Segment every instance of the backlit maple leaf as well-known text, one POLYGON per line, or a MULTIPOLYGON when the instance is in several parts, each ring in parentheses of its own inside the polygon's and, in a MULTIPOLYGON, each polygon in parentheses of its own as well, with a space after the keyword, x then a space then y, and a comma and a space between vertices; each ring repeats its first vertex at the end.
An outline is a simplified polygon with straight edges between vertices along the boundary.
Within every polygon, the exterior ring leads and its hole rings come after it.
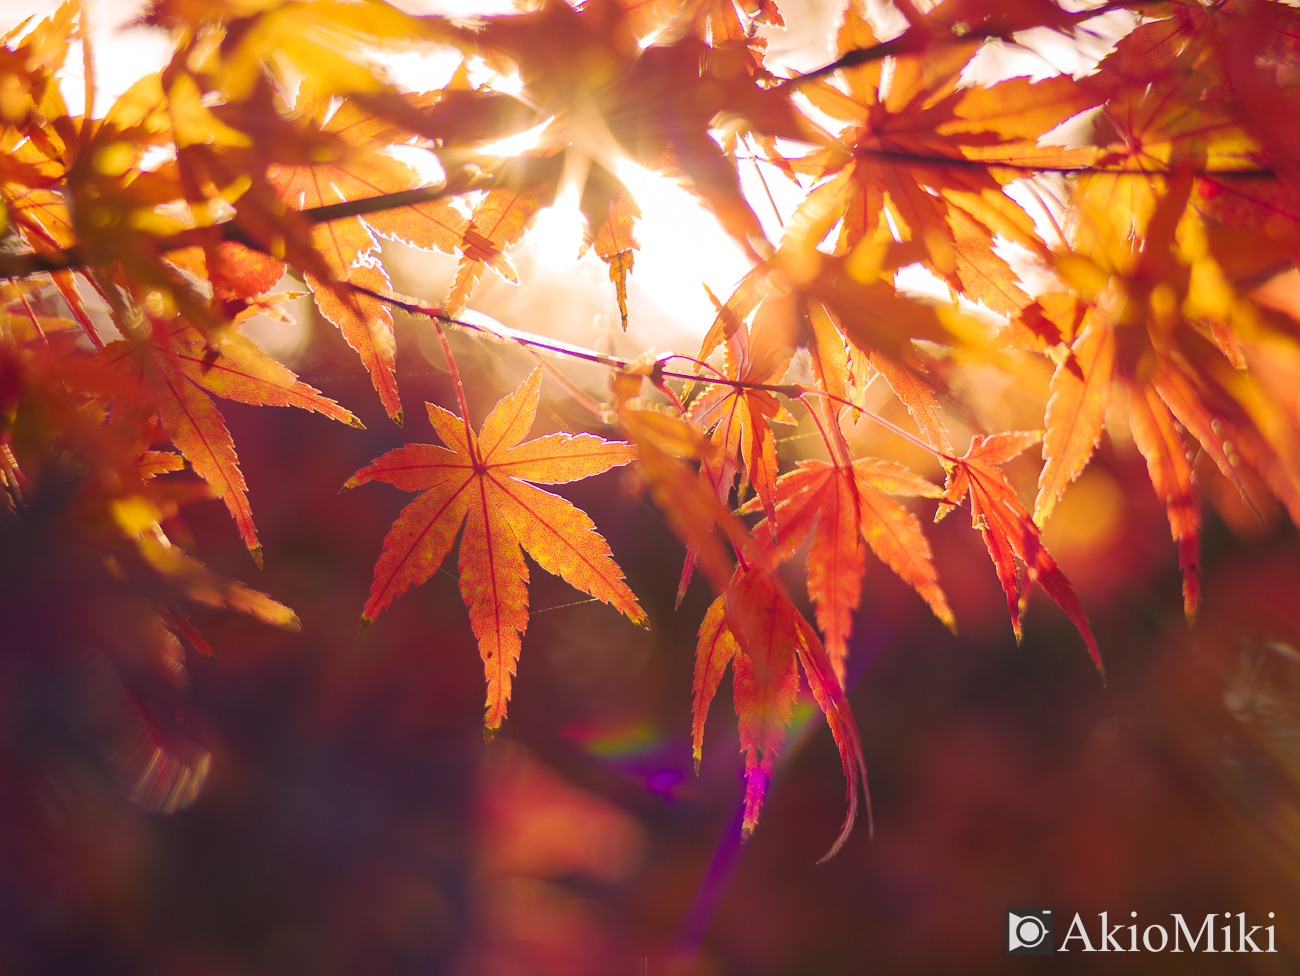
MULTIPOLYGON (((419 185, 418 172, 396 159, 370 149, 376 130, 384 126, 352 99, 337 105, 326 98, 304 99, 299 107, 325 133, 336 136, 346 148, 344 157, 316 166, 272 166, 268 178, 284 203, 301 210, 407 190, 419 185)), ((366 220, 356 216, 315 226, 310 240, 334 280, 350 282, 383 294, 392 291, 387 272, 374 260, 380 246, 374 231, 425 248, 438 247, 450 254, 466 224, 464 218, 445 202, 434 202, 394 209, 366 220)), ((308 274, 306 279, 324 316, 337 326, 365 365, 390 417, 400 420, 402 414, 395 376, 395 347, 391 311, 379 300, 336 285, 326 275, 308 274)))
POLYGON ((99 358, 111 370, 124 373, 134 382, 135 402, 118 404, 155 410, 164 430, 199 475, 227 505, 254 560, 261 564, 261 550, 234 444, 211 394, 253 405, 293 406, 317 412, 355 427, 363 426, 351 413, 304 382, 239 333, 229 330, 206 341, 193 326, 177 318, 172 323, 155 322, 152 337, 117 341, 105 347, 99 358))
POLYGON ((1194 178, 1186 170, 1167 180, 1168 188, 1140 218, 1146 234, 1140 249, 1129 235, 1138 215, 1084 190, 1079 194, 1080 240, 1089 249, 1054 255, 1060 275, 1075 288, 1081 321, 1076 335, 1069 317, 1061 318, 1057 339, 1070 343, 1051 380, 1035 522, 1043 525, 1063 491, 1091 460, 1112 399, 1126 400, 1130 431, 1146 462, 1153 487, 1164 502, 1183 573, 1184 611, 1190 621, 1196 615, 1200 589, 1200 519, 1189 458, 1178 425, 1190 433, 1228 481, 1249 498, 1245 469, 1253 468, 1278 499, 1300 512, 1300 461, 1294 445, 1300 427, 1289 413, 1259 407, 1270 395, 1254 370, 1279 354, 1256 345, 1263 333, 1264 313, 1235 288, 1211 244, 1209 233, 1189 201, 1194 178))
POLYGON ((970 494, 973 525, 981 531, 1005 594, 1017 642, 1021 636, 1020 616, 1029 583, 1038 583, 1075 624, 1087 645, 1094 664, 1105 676, 1100 654, 1078 599, 1066 577, 1043 546, 1039 530, 998 465, 1008 462, 1041 439, 1038 431, 1010 431, 987 436, 975 435, 964 457, 951 462, 948 479, 936 520, 946 515, 970 494), (1023 565, 1026 590, 1022 593, 1017 560, 1023 565))
MULTIPOLYGON (((774 510, 777 472, 775 437, 769 422, 796 423, 772 391, 718 383, 707 386, 694 400, 687 415, 688 422, 705 432, 712 431, 711 442, 718 450, 718 461, 701 468, 701 478, 721 503, 726 504, 739 473, 741 493, 752 482, 761 505, 770 518, 774 510)), ((782 316, 765 315, 761 308, 751 328, 738 327, 726 339, 724 378, 750 384, 779 384, 787 369, 793 352, 794 335, 788 334, 782 316)), ((692 575, 696 553, 694 544, 687 553, 678 593, 679 605, 692 575)))
POLYGON ((514 392, 498 402, 476 436, 463 418, 433 404, 427 404, 432 425, 446 447, 413 443, 391 451, 358 472, 344 485, 346 490, 376 479, 422 494, 402 511, 386 538, 361 622, 364 630, 394 598, 438 571, 464 523, 459 559, 460 588, 484 662, 487 680, 486 729, 491 735, 505 717, 523 633, 528 624, 528 570, 523 558, 523 549, 545 569, 592 596, 612 605, 643 627, 648 621, 604 540, 586 514, 562 498, 527 483, 557 484, 580 480, 636 459, 632 445, 606 441, 594 435, 557 433, 520 443, 535 419, 543 371, 539 368, 514 392))
MULTIPOLYGON (((724 229, 755 255, 768 249, 760 223, 740 189, 736 164, 709 134, 718 116, 725 113, 753 132, 808 142, 824 142, 824 133, 796 111, 787 93, 761 86, 769 78, 749 45, 739 42, 713 47, 693 36, 673 36, 673 43, 640 47, 634 34, 640 15, 629 18, 614 0, 588 0, 577 8, 550 0, 524 14, 488 17, 479 29, 463 32, 463 44, 497 64, 509 58, 525 86, 521 98, 536 106, 541 117, 553 116, 542 142, 546 151, 579 157, 573 171, 596 173, 603 166, 605 189, 593 194, 583 180, 582 208, 594 237, 611 218, 627 230, 631 222, 618 213, 624 189, 614 175, 621 157, 689 179, 689 189, 716 214, 724 229)), ((725 6, 689 4, 705 23, 716 23, 725 6)), ((519 190, 541 194, 546 180, 524 181, 519 190)))
MULTIPOLYGON (((725 592, 734 570, 734 563, 714 529, 718 526, 734 551, 742 549, 749 535, 746 528, 712 487, 724 463, 714 445, 684 420, 641 403, 638 396, 646 376, 638 372, 619 372, 611 383, 618 405, 617 414, 621 428, 637 450, 636 473, 675 534, 688 548, 688 560, 696 560, 716 593, 725 592), (685 459, 701 462, 699 470, 681 462, 685 459)), ((679 586, 678 604, 684 594, 679 586)))
MULTIPOLYGON (((952 629, 956 624, 932 564, 932 553, 915 516, 885 494, 918 495, 937 499, 941 489, 896 463, 864 458, 847 467, 814 460, 801 461, 799 469, 783 475, 776 484, 775 549, 783 560, 790 557, 810 533, 813 540, 807 556, 808 590, 817 607, 817 621, 824 636, 826 648, 837 675, 843 680, 848 637, 861 592, 861 579, 865 568, 863 539, 875 554, 926 600, 937 617, 952 629)), ((774 549, 767 524, 756 527, 751 545, 764 554, 774 549)), ((742 511, 757 509, 752 501, 742 511)))
MULTIPOLYGON (((997 312, 1011 314, 1030 302, 1010 268, 993 247, 996 234, 1042 253, 1031 219, 1001 188, 1028 168, 1079 165, 1091 154, 1037 145, 1038 135, 1104 99, 1104 91, 1082 86, 1065 74, 1035 84, 1019 77, 988 87, 959 88, 960 73, 979 45, 974 41, 941 45, 900 56, 886 79, 880 60, 844 71, 844 90, 819 80, 799 87, 819 110, 848 124, 835 143, 794 164, 796 168, 827 180, 808 195, 789 227, 801 225, 808 232, 802 243, 816 245, 838 224, 837 255, 890 239, 889 222, 901 239, 926 242, 925 265, 971 299, 981 300, 997 312)), ((841 54, 875 44, 874 35, 855 4, 847 13, 839 41, 841 54)))
POLYGON ((865 788, 866 772, 857 729, 841 684, 819 638, 774 577, 761 566, 738 569, 727 591, 712 604, 699 631, 694 689, 693 746, 697 769, 701 754, 704 723, 709 706, 728 664, 733 666, 733 688, 742 749, 746 757, 746 791, 742 832, 747 838, 755 827, 798 691, 798 662, 837 742, 846 776, 849 807, 841 832, 823 861, 837 853, 849 835, 857 813, 859 775, 865 788))

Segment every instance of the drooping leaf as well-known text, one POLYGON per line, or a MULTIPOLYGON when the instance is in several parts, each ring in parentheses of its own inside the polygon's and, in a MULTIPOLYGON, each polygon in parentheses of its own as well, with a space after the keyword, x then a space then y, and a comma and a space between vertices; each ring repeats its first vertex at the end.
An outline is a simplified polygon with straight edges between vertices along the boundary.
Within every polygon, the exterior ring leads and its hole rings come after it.
POLYGON ((1043 449, 1045 463, 1040 473, 1038 498, 1035 504, 1034 519, 1039 526, 1043 525, 1068 484, 1079 476, 1091 457, 1100 437, 1109 400, 1110 386, 1115 364, 1115 340, 1112 330, 1101 321, 1088 320, 1071 348, 1071 354, 1058 365, 1051 382, 1051 393, 1046 412, 1046 430, 1043 449))
POLYGON ((701 627, 696 666, 694 732, 697 763, 706 711, 728 661, 733 665, 734 702, 739 722, 741 746, 746 758, 746 791, 741 835, 748 838, 755 829, 798 690, 798 670, 800 666, 828 722, 840 752, 847 783, 848 810, 841 832, 825 859, 834 856, 844 844, 856 819, 859 783, 866 784, 865 765, 854 719, 830 660, 817 635, 764 566, 738 569, 725 594, 714 601, 701 627))
POLYGON ((722 481, 725 462, 714 445, 683 419, 637 404, 636 396, 642 385, 642 376, 623 372, 613 380, 620 426, 637 450, 637 473, 675 534, 687 547, 687 556, 677 600, 679 606, 696 561, 717 593, 725 592, 735 565, 713 530, 719 527, 736 552, 743 548, 749 533, 711 486, 722 481), (698 471, 682 461, 699 461, 698 471))
POLYGON ((1179 551, 1179 561, 1183 574, 1183 593, 1185 614, 1189 621, 1194 619, 1199 601, 1200 583, 1200 508, 1193 482, 1193 467, 1185 445, 1168 408, 1151 387, 1132 384, 1128 388, 1129 422, 1135 444, 1146 460, 1151 483, 1157 494, 1165 503, 1171 533, 1179 551))
POLYGON ((1021 636, 1019 599, 1021 591, 1019 561, 1027 582, 1037 583, 1070 618, 1085 641, 1094 664, 1105 677, 1100 653, 1079 602, 1068 580, 1043 546, 1039 530, 998 465, 1006 463, 1040 440, 1040 432, 1012 431, 985 436, 975 435, 965 456, 952 462, 937 518, 943 517, 969 494, 974 527, 981 531, 1007 599, 1007 604, 1017 642, 1021 636))
POLYGON ((699 628, 693 688, 692 722, 693 756, 697 776, 702 758, 703 733, 708 710, 726 669, 737 653, 738 646, 726 620, 726 593, 716 598, 709 608, 699 628))

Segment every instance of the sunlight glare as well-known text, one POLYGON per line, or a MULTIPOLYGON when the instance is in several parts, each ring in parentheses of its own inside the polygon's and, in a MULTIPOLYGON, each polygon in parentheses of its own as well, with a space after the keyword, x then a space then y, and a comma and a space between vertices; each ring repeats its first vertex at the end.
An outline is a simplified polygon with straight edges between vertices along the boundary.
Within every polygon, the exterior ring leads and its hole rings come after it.
POLYGON ((371 57, 388 70, 395 84, 410 91, 422 92, 440 89, 449 83, 461 63, 462 55, 453 48, 418 48, 404 51, 393 51, 377 49, 370 52, 371 57))
POLYGON ((478 151, 482 154, 505 157, 513 157, 536 147, 540 144, 543 134, 553 120, 553 115, 532 128, 520 133, 491 142, 481 147, 478 151))
POLYGON ((528 237, 535 260, 543 266, 553 271, 564 271, 576 264, 583 241, 583 219, 579 206, 579 191, 576 186, 570 186, 560 194, 553 205, 540 213, 528 237))
POLYGON ((524 89, 524 83, 517 72, 509 75, 499 74, 491 81, 490 86, 494 91, 519 97, 524 89))
POLYGON ((753 264, 737 244, 723 231, 716 218, 677 183, 625 159, 618 162, 615 170, 644 212, 636 231, 641 244, 628 285, 646 295, 691 336, 703 336, 714 318, 714 309, 700 283, 704 282, 724 301, 753 264))
POLYGON ((446 176, 445 171, 434 152, 420 146, 405 144, 396 144, 386 147, 386 153, 415 170, 421 186, 433 186, 442 183, 446 176))

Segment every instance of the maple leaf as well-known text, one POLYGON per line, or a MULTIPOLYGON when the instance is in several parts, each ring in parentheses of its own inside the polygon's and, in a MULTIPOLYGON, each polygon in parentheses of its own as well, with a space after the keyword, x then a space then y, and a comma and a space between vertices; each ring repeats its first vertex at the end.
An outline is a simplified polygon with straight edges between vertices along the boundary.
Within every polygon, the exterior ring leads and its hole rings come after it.
POLYGON ((1185 615, 1190 621, 1195 615, 1200 593, 1200 560, 1199 556, 1200 512, 1194 485, 1192 463, 1173 416, 1153 388, 1133 383, 1128 390, 1130 428, 1136 445, 1146 460, 1151 483, 1158 496, 1165 501, 1171 534, 1179 549, 1179 562, 1184 575, 1183 591, 1185 615))
POLYGON ((640 0, 618 0, 619 5, 627 15, 630 29, 643 44, 663 44, 672 43, 688 32, 713 46, 746 43, 757 46, 764 42, 763 38, 755 36, 754 29, 759 23, 784 28, 784 22, 775 3, 769 0, 640 0))
MULTIPOLYGON (((777 470, 775 440, 770 421, 788 424, 796 422, 771 391, 746 386, 717 383, 706 386, 692 403, 686 418, 696 427, 708 433, 726 463, 717 467, 711 487, 723 502, 729 496, 737 472, 740 476, 740 491, 752 482, 767 516, 772 517, 777 470)), ((767 313, 775 307, 765 302, 750 328, 735 329, 725 341, 724 377, 745 384, 779 385, 793 354, 795 336, 788 331, 782 316, 767 313)))
POLYGON ((226 503, 250 552, 260 566, 261 550, 234 444, 210 393, 253 405, 293 406, 317 412, 359 428, 362 424, 348 411, 300 380, 289 370, 269 357, 248 339, 232 330, 206 341, 192 325, 178 319, 171 323, 155 321, 151 338, 122 340, 108 344, 99 355, 103 365, 135 380, 134 404, 156 411, 164 430, 194 469, 226 503))
POLYGON ((1052 378, 1045 420, 1047 429, 1043 449, 1045 462, 1039 476, 1039 492, 1034 511, 1034 521, 1042 527, 1068 484, 1080 474, 1090 459, 1101 434, 1115 367, 1116 349, 1114 333, 1105 324, 1090 317, 1071 346, 1071 354, 1060 362, 1052 378))
MULTIPOLYGON (((427 248, 437 246, 450 252, 465 221, 449 204, 437 202, 401 208, 368 221, 356 216, 317 225, 311 232, 311 245, 324 261, 325 269, 310 269, 306 281, 315 293, 317 305, 324 317, 338 327, 367 369, 390 417, 400 422, 402 413, 395 375, 395 344, 391 312, 383 302, 333 282, 348 282, 385 295, 392 290, 388 275, 375 259, 379 246, 375 231, 427 248)), ((300 210, 393 193, 419 185, 416 170, 369 147, 379 122, 352 99, 336 105, 328 100, 303 99, 302 109, 323 133, 335 136, 343 145, 342 158, 317 166, 271 166, 268 180, 283 202, 300 210)))
MULTIPOLYGON (((843 72, 847 92, 820 80, 799 87, 818 109, 848 124, 836 143, 794 163, 797 169, 828 179, 810 193, 787 226, 787 239, 798 229, 797 242, 815 247, 837 223, 840 229, 834 252, 843 255, 860 245, 889 241, 892 229, 900 239, 926 242, 925 265, 971 299, 983 301, 995 311, 1011 315, 1030 302, 1005 260, 993 248, 996 234, 1044 254, 1029 217, 1001 188, 1028 168, 1078 165, 1088 154, 1037 146, 1040 133, 1102 101, 1106 93, 1081 86, 1065 75, 1034 83, 1019 78, 984 87, 958 88, 959 74, 976 49, 974 43, 957 43, 903 55, 886 82, 879 61, 843 72)), ((849 9, 840 37, 841 53, 874 45, 874 34, 855 5, 849 9)))
POLYGON ((505 253, 506 249, 522 239, 530 221, 542 208, 548 192, 553 192, 555 184, 547 182, 521 190, 493 189, 476 206, 464 234, 463 256, 443 308, 447 315, 457 315, 463 310, 474 287, 489 266, 511 283, 518 284, 518 275, 505 253))
POLYGON ((157 574, 169 597, 179 597, 249 615, 265 623, 292 631, 300 630, 300 623, 295 613, 284 605, 236 580, 222 577, 172 543, 162 531, 159 522, 168 515, 175 514, 173 507, 142 494, 133 494, 109 499, 107 507, 113 520, 126 536, 133 541, 148 567, 157 574))
POLYGON ((1089 190, 1079 193, 1080 238, 1090 244, 1087 254, 1066 251, 1053 256, 1061 276, 1075 288, 1077 311, 1050 325, 1064 341, 1076 312, 1082 313, 1080 327, 1052 377, 1035 521, 1042 526, 1061 493, 1091 459, 1115 390, 1127 399, 1129 426, 1147 463, 1153 487, 1165 504, 1183 575, 1184 610, 1189 622, 1194 619, 1199 598, 1199 519, 1189 463, 1174 420, 1192 434, 1230 483, 1249 498, 1241 462, 1254 466, 1277 497, 1293 507, 1300 498, 1300 468, 1292 446, 1296 425, 1289 419, 1250 407, 1263 401, 1257 380, 1249 374, 1243 345, 1261 332, 1262 313, 1236 290, 1217 257, 1208 230, 1188 203, 1194 179, 1186 169, 1167 180, 1168 186, 1142 218, 1144 234, 1140 252, 1130 236, 1136 212, 1104 206, 1089 190), (1226 365, 1233 377, 1222 377, 1226 365))
MULTIPOLYGON (((725 304, 713 299, 717 313, 697 355, 694 373, 700 374, 708 357, 729 337, 739 330, 751 312, 765 307, 772 334, 787 343, 806 342, 810 332, 819 357, 826 354, 817 376, 828 392, 846 396, 849 366, 847 353, 834 352, 838 332, 874 363, 881 356, 898 365, 894 370, 885 364, 887 378, 929 437, 946 444, 943 424, 936 414, 933 393, 911 364, 917 363, 912 338, 944 343, 971 329, 969 320, 950 309, 904 297, 877 274, 885 264, 895 267, 916 259, 910 245, 883 248, 879 254, 868 256, 865 267, 854 255, 847 258, 829 255, 798 242, 786 243, 743 277, 725 304)), ((863 362, 852 368, 860 372, 863 362)))
MULTIPOLYGON (((634 222, 641 216, 641 210, 629 193, 624 191, 607 204, 607 219, 597 230, 593 239, 594 251, 608 264, 610 280, 614 283, 624 331, 628 328, 627 290, 627 276, 633 269, 634 250, 640 247, 633 233, 634 222)), ((595 182, 589 178, 588 188, 595 186, 595 182)))
POLYGON ((692 568, 697 562, 716 592, 725 592, 735 565, 713 531, 719 526, 735 551, 743 549, 749 532, 712 487, 725 463, 714 445, 683 419, 639 404, 636 395, 641 389, 644 376, 640 373, 620 372, 613 381, 620 427, 636 447, 638 475, 675 534, 688 548, 677 601, 680 606, 692 568), (699 460, 699 471, 678 459, 699 460))
MULTIPOLYGON (((941 489, 896 463, 864 458, 847 466, 812 460, 799 461, 799 469, 783 475, 776 484, 775 543, 766 520, 756 526, 750 547, 762 554, 775 553, 787 560, 810 534, 813 539, 807 555, 808 592, 816 604, 816 619, 824 637, 825 646, 838 678, 843 682, 853 615, 859 603, 865 563, 862 539, 877 556, 925 599, 937 617, 953 630, 956 623, 934 571, 930 547, 916 517, 886 495, 891 494, 939 498, 941 489)), ((741 511, 757 510, 752 500, 741 511)))
POLYGON ((28 25, 26 20, 0 39, 0 67, 4 94, 0 98, 0 123, 19 127, 65 114, 56 74, 64 65, 79 8, 74 2, 65 2, 10 49, 9 44, 28 25))
POLYGON ((694 685, 693 748, 697 769, 701 755, 704 720, 727 664, 732 665, 734 701, 739 723, 741 747, 746 759, 746 791, 741 834, 748 839, 755 828, 798 691, 799 664, 831 729, 840 752, 847 783, 849 807, 841 832, 823 861, 835 855, 847 839, 856 817, 860 774, 865 789, 866 769, 856 726, 840 681, 825 650, 813 629, 765 568, 738 569, 725 593, 710 607, 700 628, 694 685))
POLYGON ((1023 567, 1026 583, 1037 583, 1063 610, 1079 631, 1099 672, 1105 677, 1100 654, 1080 604, 1068 580, 1043 546, 1039 531, 998 465, 1006 463, 1040 440, 1041 434, 1035 431, 1013 431, 984 436, 975 434, 965 455, 950 462, 949 474, 936 520, 945 516, 969 494, 974 527, 981 531, 1007 599, 1008 608, 1017 642, 1021 636, 1020 616, 1021 585, 1017 559, 1023 567))
POLYGON ((594 435, 557 433, 522 442, 535 418, 543 373, 539 366, 515 392, 498 401, 476 436, 463 418, 433 404, 427 404, 430 422, 446 447, 414 443, 391 451, 356 473, 343 487, 347 490, 376 479, 422 494, 402 511, 386 538, 362 618, 363 630, 396 597, 436 573, 464 524, 459 556, 460 590, 468 609, 487 675, 486 731, 493 733, 505 717, 520 649, 520 637, 528 625, 528 571, 521 552, 526 551, 543 568, 590 595, 614 606, 640 627, 648 620, 589 517, 566 500, 528 483, 559 484, 583 479, 636 459, 632 445, 606 441, 594 435))
MULTIPOLYGON (((1192 4, 1175 4, 1169 10, 1174 15, 1140 25, 1117 43, 1115 51, 1098 64, 1096 73, 1080 83, 1108 97, 1103 110, 1094 121, 1093 141, 1099 152, 1094 171, 1078 176, 1078 193, 1111 219, 1122 237, 1142 235, 1167 182, 1163 177, 1187 166, 1214 172, 1218 181, 1234 172, 1257 172, 1265 153, 1260 127, 1248 124, 1254 112, 1225 77, 1224 51, 1251 33, 1249 13, 1230 3, 1212 13, 1192 4), (1136 179, 1133 173, 1150 174, 1136 179)), ((1277 116, 1272 116, 1267 128, 1275 131, 1277 116)))
MULTIPOLYGON (((537 107, 541 117, 554 116, 547 140, 548 151, 573 151, 612 172, 620 156, 628 156, 643 165, 686 175, 692 191, 716 213, 725 230, 755 255, 767 249, 761 225, 741 191, 736 166, 708 134, 720 113, 726 113, 757 133, 809 142, 823 141, 824 133, 794 109, 788 94, 759 85, 768 75, 757 67, 752 49, 743 42, 712 47, 691 35, 642 49, 615 0, 589 0, 577 9, 556 0, 549 0, 525 14, 486 18, 482 28, 464 40, 497 62, 507 58, 515 64, 525 87, 521 97, 537 107)), ((592 232, 597 234, 602 215, 583 205, 592 232)))
POLYGON ((939 414, 937 396, 911 346, 899 346, 896 359, 882 353, 861 349, 845 335, 837 317, 822 302, 811 302, 807 309, 807 322, 814 336, 811 344, 818 383, 824 390, 840 400, 849 399, 859 407, 871 369, 884 377, 891 389, 907 409, 928 443, 943 454, 952 453, 946 425, 939 414))

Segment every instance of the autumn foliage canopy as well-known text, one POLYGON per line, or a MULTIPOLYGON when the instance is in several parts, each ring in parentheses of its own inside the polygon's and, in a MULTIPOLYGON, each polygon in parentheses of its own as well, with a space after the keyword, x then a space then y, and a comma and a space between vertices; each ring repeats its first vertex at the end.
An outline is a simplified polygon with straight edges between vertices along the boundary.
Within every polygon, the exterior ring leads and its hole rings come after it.
POLYGON ((76 2, 7 34, 0 55, 0 516, 15 533, 34 507, 54 505, 86 578, 113 595, 83 621, 124 683, 157 751, 147 792, 158 809, 185 805, 201 784, 207 756, 185 722, 184 657, 215 655, 186 612, 201 603, 292 630, 298 617, 278 600, 207 568, 178 527, 186 504, 219 497, 254 561, 262 562, 256 515, 220 401, 316 411, 348 438, 361 421, 247 339, 240 325, 306 293, 356 353, 386 414, 413 441, 362 466, 343 488, 416 493, 375 549, 371 592, 345 593, 366 628, 441 569, 454 570, 486 673, 486 733, 503 725, 530 619, 526 558, 642 627, 653 626, 621 570, 639 555, 611 548, 587 513, 549 489, 625 466, 624 490, 644 493, 685 548, 678 602, 697 574, 717 597, 699 622, 692 723, 698 764, 708 709, 729 667, 745 765, 744 832, 755 829, 802 679, 824 712, 842 756, 849 804, 842 845, 866 787, 862 745, 845 693, 850 637, 867 573, 892 572, 949 628, 958 628, 923 523, 965 507, 987 550, 1017 639, 1035 586, 1061 609, 1102 678, 1107 656, 1070 581, 1044 544, 1044 529, 1108 432, 1137 448, 1166 514, 1189 624, 1201 599, 1202 481, 1229 486, 1214 495, 1300 520, 1300 325, 1259 287, 1292 268, 1300 243, 1300 11, 1277 2, 961 0, 845 8, 835 62, 800 75, 768 68, 759 27, 783 22, 772 0, 542 0, 516 13, 469 21, 407 14, 379 0, 154 0, 145 23, 171 35, 175 55, 110 105, 96 105, 91 71, 85 117, 67 112, 57 83, 81 23, 76 2), (485 275, 519 278, 511 254, 565 187, 576 186, 587 246, 608 265, 610 305, 635 332, 639 203, 621 175, 628 162, 681 184, 750 256, 753 268, 715 306, 701 347, 628 359, 469 314, 485 275), (975 70, 982 53, 1028 35, 1086 38, 1103 17, 1129 17, 1110 53, 1085 71, 1034 80, 975 70), (457 332, 527 350, 537 368, 484 416, 472 417, 453 347, 457 332), (441 404, 403 400, 393 314, 411 317, 442 350, 457 396, 441 404), (454 256, 455 281, 437 304, 398 295, 380 257, 382 240, 454 256), (454 49, 465 60, 443 89, 416 92, 392 84, 374 56, 414 48, 454 49), (994 371, 1033 408, 1029 430, 989 427, 969 377, 994 371), (801 201, 772 236, 737 174, 742 162, 799 188, 801 201), (592 431, 533 434, 544 391, 586 410, 592 431), (901 288, 899 270, 922 266, 948 291, 945 299, 901 288), (1034 499, 1004 467, 1042 453, 1034 499), (430 184, 393 147, 426 152, 443 176, 430 184), (806 551, 806 603, 779 567, 806 551), (889 432, 879 458, 862 451, 859 427, 889 432), (581 360, 605 369, 600 387, 565 373, 581 360), (784 446, 795 424, 816 435, 804 456, 784 446), (528 148, 503 156, 500 140, 532 132, 528 148))

